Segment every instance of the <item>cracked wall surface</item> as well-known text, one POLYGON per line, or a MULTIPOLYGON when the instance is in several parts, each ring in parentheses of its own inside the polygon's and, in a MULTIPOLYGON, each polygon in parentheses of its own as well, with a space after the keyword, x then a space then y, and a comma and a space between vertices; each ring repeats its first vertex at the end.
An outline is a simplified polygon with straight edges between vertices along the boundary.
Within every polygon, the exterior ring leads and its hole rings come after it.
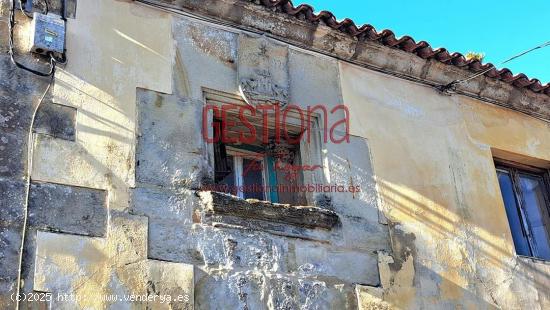
MULTIPOLYGON (((31 182, 27 193, 28 135, 32 114, 49 81, 16 69, 5 55, 0 58, 0 308, 14 309, 16 304, 9 296, 17 291, 18 263, 22 258, 21 293, 43 292, 62 297, 49 302, 20 302, 20 308, 87 309, 405 309, 474 308, 549 309, 550 264, 515 256, 492 159, 497 150, 548 161, 549 124, 520 113, 459 96, 442 96, 430 89, 255 34, 155 9, 128 1, 104 0, 80 0, 67 24, 67 65, 58 67, 53 84, 39 108, 33 129, 31 182), (323 172, 307 174, 306 179, 329 185, 353 185, 361 187, 360 193, 330 193, 323 197, 306 197, 312 206, 297 208, 236 199, 200 189, 213 181, 212 151, 201 135, 206 91, 240 96, 241 77, 255 74, 248 66, 256 60, 239 61, 239 55, 255 56, 255 48, 263 43, 268 52, 267 67, 276 73, 291 103, 304 108, 321 104, 330 109, 343 103, 351 110, 351 134, 349 143, 321 143, 319 159, 323 172), (129 296, 171 296, 173 300, 127 300, 129 296)), ((261 11, 253 17, 254 5, 248 5, 242 22, 263 29, 271 27, 270 17, 285 22, 285 18, 261 11)), ((27 20, 18 15, 16 42, 21 59, 43 66, 44 60, 24 52, 27 20)), ((339 42, 321 27, 314 34, 330 46, 339 42)), ((0 47, 5 51, 7 26, 0 24, 0 47)), ((410 60, 401 55, 393 60, 395 66, 407 66, 410 60)), ((388 53, 373 50, 371 58, 388 60, 388 53)), ((329 115, 328 124, 343 118, 342 111, 329 115)), ((2 17, 7 16, 7 1, 1 0, 2 17)), ((244 8, 235 5, 227 14, 236 15, 244 8)), ((299 28, 288 36, 300 36, 299 28)), ((434 67, 429 74, 442 73, 434 67)))

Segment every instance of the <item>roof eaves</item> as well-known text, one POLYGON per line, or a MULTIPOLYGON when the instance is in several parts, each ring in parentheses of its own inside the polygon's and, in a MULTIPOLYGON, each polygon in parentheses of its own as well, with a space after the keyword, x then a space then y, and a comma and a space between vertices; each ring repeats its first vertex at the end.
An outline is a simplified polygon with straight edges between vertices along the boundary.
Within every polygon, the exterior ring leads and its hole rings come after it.
POLYGON ((347 34, 354 37, 360 41, 376 41, 381 44, 392 48, 396 48, 406 52, 414 54, 424 59, 429 60, 433 59, 448 65, 454 66, 471 71, 476 73, 488 70, 484 75, 504 82, 519 88, 523 88, 528 89, 536 93, 545 94, 550 96, 550 83, 542 84, 537 78, 530 79, 525 74, 521 73, 514 75, 508 68, 498 69, 491 63, 483 63, 476 59, 467 59, 463 54, 456 52, 451 53, 444 48, 438 48, 434 49, 428 42, 422 41, 416 42, 411 36, 403 36, 397 39, 391 30, 386 29, 379 32, 370 24, 366 24, 358 27, 353 20, 347 18, 341 21, 337 20, 334 14, 328 11, 315 12, 313 7, 306 4, 302 4, 295 7, 291 0, 247 0, 250 2, 262 5, 266 7, 292 16, 299 19, 312 23, 322 23, 333 29, 347 34))

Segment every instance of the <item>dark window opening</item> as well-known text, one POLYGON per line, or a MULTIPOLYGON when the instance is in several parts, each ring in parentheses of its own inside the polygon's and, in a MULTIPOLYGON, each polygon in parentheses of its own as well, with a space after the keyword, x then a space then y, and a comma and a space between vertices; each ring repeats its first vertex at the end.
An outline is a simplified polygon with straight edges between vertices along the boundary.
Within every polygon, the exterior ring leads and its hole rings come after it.
POLYGON ((550 260, 550 226, 548 174, 544 170, 512 163, 507 163, 497 162, 497 173, 501 191, 516 251, 518 255, 540 258, 546 260, 550 260))
POLYGON ((243 157, 242 162, 242 176, 243 184, 250 184, 254 187, 254 183, 261 186, 256 189, 244 190, 243 195, 245 199, 253 198, 254 199, 263 200, 265 199, 264 195, 265 191, 264 187, 265 183, 263 175, 264 167, 263 160, 256 159, 252 158, 247 158, 243 157))
MULTIPOLYGON (((307 205, 305 194, 300 187, 303 183, 303 177, 301 169, 300 143, 290 144, 282 140, 275 144, 273 128, 268 128, 269 143, 264 143, 262 126, 256 124, 256 140, 249 143, 224 143, 220 141, 214 144, 215 182, 219 191, 226 192, 244 199, 255 199, 294 205, 307 205)), ((234 127, 227 127, 226 140, 239 140, 238 132, 234 127)), ((216 128, 224 128, 221 120, 214 118, 213 123, 216 128)), ((299 133, 294 133, 291 138, 299 141, 299 133)), ((232 124, 239 124, 238 119, 231 119, 232 124)))

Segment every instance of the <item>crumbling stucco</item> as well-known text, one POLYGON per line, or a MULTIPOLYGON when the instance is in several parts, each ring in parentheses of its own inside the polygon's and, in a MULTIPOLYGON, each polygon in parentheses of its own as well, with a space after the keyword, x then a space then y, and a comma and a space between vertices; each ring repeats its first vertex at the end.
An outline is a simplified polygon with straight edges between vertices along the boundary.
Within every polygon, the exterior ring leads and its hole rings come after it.
MULTIPOLYGON (((19 257, 23 254, 22 293, 40 292, 81 296, 80 300, 57 300, 47 303, 21 303, 21 307, 48 307, 56 309, 314 309, 549 308, 550 264, 515 256, 491 157, 497 152, 510 152, 548 162, 548 123, 519 113, 460 96, 441 96, 435 90, 349 64, 311 51, 319 48, 331 55, 395 71, 406 71, 432 81, 445 81, 462 73, 374 44, 358 44, 322 25, 315 27, 248 3, 225 0, 200 2, 179 0, 175 4, 289 39, 308 50, 281 43, 262 35, 165 12, 128 1, 79 0, 75 18, 67 21, 67 65, 59 68, 50 91, 37 116, 32 146, 32 167, 28 211, 25 215, 28 138, 31 115, 49 81, 13 68, 7 57, 0 55, 0 149, 0 307, 10 309, 16 306, 9 296, 16 291, 19 257), (326 193, 306 198, 314 207, 277 206, 262 202, 246 202, 202 190, 213 178, 211 150, 201 135, 205 89, 240 97, 241 78, 254 73, 254 65, 238 56, 258 57, 257 41, 274 53, 265 63, 276 62, 277 83, 287 91, 289 102, 303 108, 320 104, 329 110, 344 102, 352 113, 350 143, 321 143, 318 158, 307 159, 323 166, 321 171, 305 174, 306 181, 330 185, 360 186, 362 192, 326 193), (183 296, 183 301, 125 301, 124 295, 157 296, 183 296), (24 216, 28 216, 24 252, 20 251, 24 216)), ((508 86, 489 81, 485 90, 476 82, 466 85, 472 92, 502 99, 504 106, 519 108, 525 101, 532 112, 539 96, 519 94, 508 86)), ((24 21, 17 28, 18 47, 25 42, 24 21)), ((5 24, 0 24, 0 47, 5 48, 5 24)), ((328 116, 328 123, 342 119, 342 111, 328 116)), ((6 16, 6 1, 1 1, 2 16, 6 16)), ((22 52, 26 61, 37 59, 22 52)))
POLYGON ((384 289, 383 300, 399 308, 428 308, 465 306, 476 308, 542 309, 547 307, 548 285, 520 267, 539 271, 538 276, 548 279, 545 262, 526 261, 515 254, 493 162, 494 150, 502 150, 542 160, 548 160, 548 123, 519 113, 458 96, 441 96, 430 88, 406 83, 408 87, 399 87, 402 81, 350 65, 340 63, 344 99, 350 108, 360 113, 353 117, 351 133, 368 138, 382 207, 389 221, 393 255, 391 259, 382 256, 381 275, 384 289))

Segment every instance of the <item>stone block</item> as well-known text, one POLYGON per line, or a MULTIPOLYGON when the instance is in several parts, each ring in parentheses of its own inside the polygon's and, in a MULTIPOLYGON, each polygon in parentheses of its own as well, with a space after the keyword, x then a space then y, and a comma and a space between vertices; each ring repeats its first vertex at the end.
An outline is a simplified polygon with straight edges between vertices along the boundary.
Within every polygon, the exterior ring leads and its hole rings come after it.
POLYGON ((286 274, 267 274, 250 270, 246 271, 231 273, 223 277, 215 275, 203 275, 197 282, 195 288, 195 299, 196 307, 202 309, 356 309, 356 303, 353 299, 353 291, 350 285, 329 283, 325 281, 291 276, 286 274))
POLYGON ((240 34, 239 39, 238 64, 238 76, 240 89, 245 100, 250 104, 254 106, 269 104, 278 104, 284 107, 288 102, 289 83, 288 60, 288 47, 269 40, 262 36, 251 36, 247 34, 240 34))
MULTIPOLYGON (((159 274, 154 275, 149 272, 149 267, 147 263, 147 218, 112 212, 110 221, 111 225, 106 238, 97 238, 38 231, 36 235, 36 259, 34 271, 34 290, 51 292, 56 296, 60 294, 68 297, 60 301, 56 300, 53 304, 54 309, 74 309, 78 308, 103 309, 109 306, 116 308, 136 307, 147 304, 147 300, 141 303, 138 299, 146 295, 148 278, 158 279, 159 274), (133 294, 135 301, 130 299, 133 294), (107 301, 104 297, 111 298, 107 301)), ((188 278, 170 280, 160 293, 165 292, 171 284, 180 284, 188 278)), ((170 273, 181 275, 175 267, 170 273)))
POLYGON ((343 187, 346 191, 331 193, 333 207, 336 212, 351 216, 378 220, 378 198, 370 156, 370 150, 366 139, 358 137, 350 137, 350 143, 344 142, 340 144, 327 144, 329 151, 328 157, 331 183, 343 187), (348 191, 351 186, 359 189, 359 191, 353 192, 348 191))
POLYGON ((30 124, 34 107, 38 102, 40 98, 47 86, 47 80, 36 79, 34 75, 25 71, 17 69, 11 62, 8 54, 0 56, 0 96, 0 177, 14 177, 21 178, 25 176, 25 171, 27 156, 27 143, 30 124))
POLYGON ((27 157, 26 148, 28 135, 23 128, 18 128, 17 130, 10 132, 5 131, 0 133, 0 177, 17 177, 21 179, 26 175, 25 167, 27 166, 26 161, 27 157))
POLYGON ((172 220, 162 220, 151 218, 149 220, 148 243, 148 257, 154 259, 176 262, 184 262, 202 265, 204 262, 202 253, 196 247, 196 241, 195 236, 191 234, 191 226, 187 225, 182 225, 181 222, 172 220))
POLYGON ((132 191, 130 208, 133 214, 145 216, 148 218, 148 254, 150 258, 179 262, 195 263, 199 264, 203 262, 202 257, 195 247, 196 243, 193 238, 191 225, 193 224, 192 213, 198 202, 198 198, 193 191, 185 190, 174 191, 160 188, 137 188, 132 191))
POLYGON ((376 286, 380 283, 378 267, 378 257, 376 254, 350 250, 342 251, 333 250, 325 246, 303 241, 297 241, 295 245, 297 271, 302 274, 329 277, 334 277, 344 282, 351 283, 357 283, 376 286))
POLYGON ((108 255, 105 251, 105 242, 103 239, 38 231, 36 238, 36 266, 34 272, 34 290, 49 292, 73 292, 73 285, 78 284, 83 285, 98 272, 107 267, 109 259, 108 255))
POLYGON ((266 285, 266 280, 265 275, 257 272, 249 271, 219 276, 214 276, 206 274, 198 280, 195 286, 195 306, 199 309, 267 309, 266 302, 263 298, 266 285))
POLYGON ((180 65, 178 73, 182 76, 182 83, 185 87, 186 95, 194 99, 202 100, 203 96, 203 87, 214 89, 227 92, 234 92, 238 89, 237 84, 237 58, 238 34, 201 23, 195 22, 183 18, 181 19, 174 19, 173 34, 176 41, 177 55, 177 61, 180 65))
POLYGON ((149 238, 149 257, 155 259, 189 263, 210 268, 239 269, 255 269, 276 272, 286 271, 289 259, 288 239, 260 232, 243 231, 239 229, 220 229, 212 227, 196 225, 190 226, 178 225, 172 222, 163 222, 163 226, 150 221, 149 238))
POLYGON ((119 166, 115 168, 111 166, 104 165, 98 158, 96 154, 92 154, 83 144, 61 139, 57 139, 49 135, 37 134, 35 138, 33 156, 33 163, 48 163, 46 164, 34 164, 32 174, 34 180, 39 180, 45 182, 50 182, 60 184, 68 184, 92 188, 107 188, 110 184, 122 181, 115 174, 114 170, 125 169, 119 166))
POLYGON ((288 246, 286 240, 265 234, 243 233, 236 232, 233 234, 229 234, 224 238, 224 242, 226 266, 238 269, 249 269, 271 271, 276 272, 286 271, 287 266, 288 246))
POLYGON ((45 134, 58 138, 73 141, 75 140, 76 131, 75 126, 77 110, 75 108, 52 103, 43 103, 37 113, 34 125, 34 132, 45 134))
POLYGON ((0 226, 0 247, 1 251, 0 256, 0 308, 7 309, 14 307, 14 302, 10 299, 11 294, 15 293, 17 289, 17 283, 19 259, 19 253, 21 241, 21 233, 22 227, 12 227, 0 226))
POLYGON ((360 285, 356 285, 356 289, 358 308, 360 310, 373 310, 371 309, 388 310, 393 309, 390 304, 383 300, 383 296, 384 290, 379 287, 366 286, 360 285))
POLYGON ((15 182, 4 180, 0 180, 0 280, 0 308, 7 309, 14 307, 13 301, 10 299, 10 295, 16 291, 20 250, 22 238, 25 189, 25 184, 22 182, 15 182))
POLYGON ((341 216, 342 226, 342 232, 343 240, 339 241, 343 243, 338 245, 340 246, 356 250, 367 251, 373 253, 380 250, 389 250, 391 246, 390 241, 388 226, 380 224, 377 217, 365 219, 360 217, 341 216))
POLYGON ((186 310, 190 310, 194 309, 194 265, 148 260, 148 272, 147 291, 149 295, 160 296, 152 301, 148 301, 147 306, 148 309, 163 309, 186 310))
MULTIPOLYGON (((305 109, 309 106, 313 107, 317 105, 322 105, 327 109, 329 118, 328 123, 336 121, 330 117, 338 113, 332 114, 329 112, 335 106, 343 103, 340 87, 338 63, 335 60, 294 50, 290 50, 288 55, 289 67, 289 75, 292 77, 290 85, 291 102, 305 109), (310 91, 315 88, 314 92, 310 91)), ((338 114, 337 121, 343 118, 338 114)))
POLYGON ((2 209, 1 217, 0 226, 2 226, 13 223, 21 223, 23 218, 24 208, 25 194, 26 192, 25 187, 25 183, 22 181, 13 181, 5 179, 0 178, 0 205, 2 209))
POLYGON ((136 177, 138 182, 170 187, 199 187, 203 175, 202 138, 201 130, 202 126, 202 101, 180 100, 172 97, 151 92, 143 91, 138 93, 139 131, 136 154, 136 177))
POLYGON ((162 223, 167 220, 180 225, 188 225, 192 224, 192 218, 193 210, 198 207, 198 198, 194 191, 181 189, 176 192, 171 190, 158 188, 137 188, 132 191, 131 202, 131 210, 133 214, 147 216, 152 226, 156 225, 169 226, 162 223))
POLYGON ((133 215, 126 212, 110 211, 109 226, 106 238, 108 245, 115 256, 119 264, 131 264, 141 260, 147 257, 148 247, 147 241, 148 239, 148 221, 147 217, 133 215))
POLYGON ((29 203, 29 226, 38 229, 50 230, 97 237, 106 235, 107 217, 106 192, 102 190, 48 183, 32 183, 31 187, 29 203))

